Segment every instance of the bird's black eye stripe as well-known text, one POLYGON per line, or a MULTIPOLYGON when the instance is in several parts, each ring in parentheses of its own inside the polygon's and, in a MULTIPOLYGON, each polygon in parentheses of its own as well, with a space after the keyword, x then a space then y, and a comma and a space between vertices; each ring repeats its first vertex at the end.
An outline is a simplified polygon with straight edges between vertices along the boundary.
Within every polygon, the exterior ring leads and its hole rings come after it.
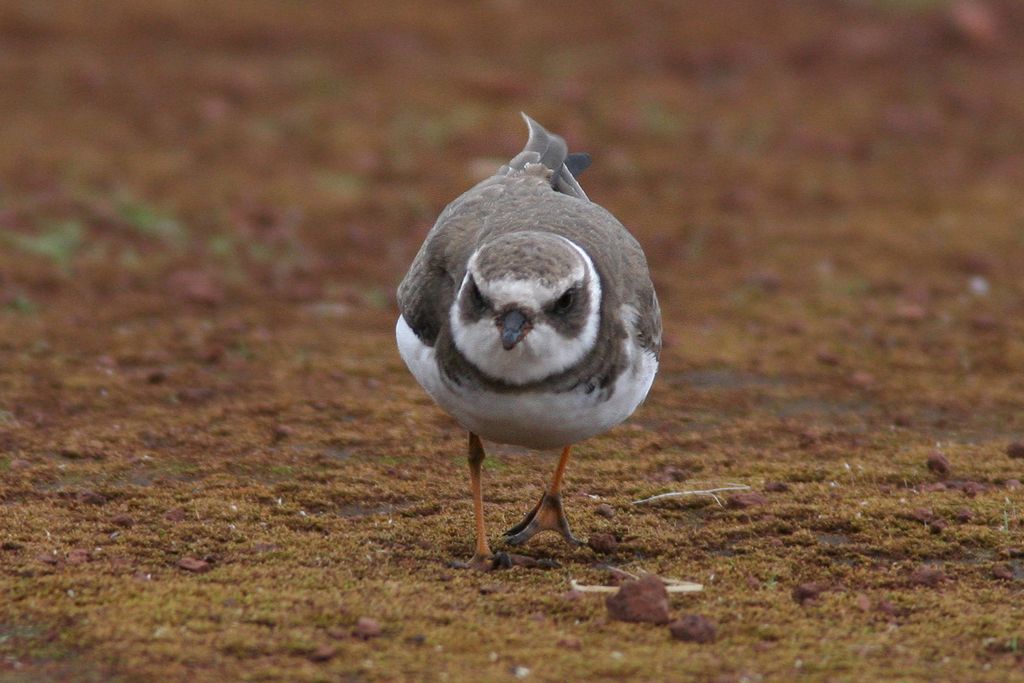
POLYGON ((556 300, 552 306, 552 311, 556 313, 564 313, 571 309, 576 297, 576 288, 574 287, 567 290, 556 300))
POLYGON ((482 310, 490 308, 490 303, 483 295, 480 291, 473 278, 471 277, 468 284, 470 296, 475 307, 482 310))

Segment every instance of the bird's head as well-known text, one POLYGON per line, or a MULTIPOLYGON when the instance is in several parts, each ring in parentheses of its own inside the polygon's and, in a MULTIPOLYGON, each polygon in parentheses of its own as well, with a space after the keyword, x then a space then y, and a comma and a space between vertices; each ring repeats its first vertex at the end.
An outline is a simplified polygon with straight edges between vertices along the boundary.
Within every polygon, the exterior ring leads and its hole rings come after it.
POLYGON ((558 235, 538 232, 517 232, 500 236, 481 245, 469 259, 466 273, 450 311, 450 320, 454 343, 463 356, 487 376, 514 385, 531 383, 566 370, 582 360, 595 344, 600 320, 601 283, 590 257, 576 244, 558 235))

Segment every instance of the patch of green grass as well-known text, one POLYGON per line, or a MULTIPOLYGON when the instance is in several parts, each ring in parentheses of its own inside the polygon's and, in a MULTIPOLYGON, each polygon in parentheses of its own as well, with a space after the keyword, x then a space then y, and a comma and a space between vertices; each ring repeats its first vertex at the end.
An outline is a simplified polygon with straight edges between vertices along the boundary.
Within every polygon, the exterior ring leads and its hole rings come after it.
POLYGON ((222 258, 232 258, 235 254, 235 244, 232 236, 225 234, 211 236, 207 242, 207 248, 212 255, 222 258))
POLYGON ((6 308, 15 312, 28 315, 34 314, 38 312, 38 308, 36 304, 31 301, 28 297, 23 294, 18 294, 11 301, 6 304, 6 308))
POLYGON ((345 203, 356 203, 365 197, 367 193, 367 184, 365 178, 353 173, 322 173, 317 176, 317 186, 345 203))
POLYGON ((142 201, 122 196, 115 201, 116 210, 121 218, 127 222, 130 227, 143 236, 158 239, 176 246, 182 246, 187 239, 187 234, 183 225, 173 216, 142 201))
POLYGON ((251 348, 243 341, 238 341, 229 347, 230 351, 238 356, 247 360, 253 359, 255 355, 251 348))
POLYGON ((508 465, 503 461, 493 457, 485 459, 482 464, 482 468, 487 471, 501 472, 508 469, 508 465))
POLYGON ((390 305, 389 297, 387 291, 381 288, 368 288, 362 293, 367 304, 372 307, 381 310, 387 309, 390 305))
POLYGON ((673 112, 659 103, 649 103, 643 107, 642 115, 645 129, 652 134, 660 137, 673 138, 679 134, 684 126, 677 113, 673 112))
POLYGON ((39 234, 33 235, 26 235, 15 233, 8 233, 0 235, 2 241, 26 253, 52 260, 62 268, 67 268, 82 244, 84 231, 80 223, 76 221, 66 221, 52 224, 39 234))

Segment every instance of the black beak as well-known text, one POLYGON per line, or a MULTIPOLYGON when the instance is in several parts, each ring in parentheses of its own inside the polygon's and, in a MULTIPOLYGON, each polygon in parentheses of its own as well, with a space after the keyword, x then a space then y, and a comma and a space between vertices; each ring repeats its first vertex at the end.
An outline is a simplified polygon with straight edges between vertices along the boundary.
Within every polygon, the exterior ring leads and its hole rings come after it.
POLYGON ((513 309, 500 316, 496 321, 500 329, 500 333, 502 345, 505 350, 510 350, 523 339, 532 327, 530 320, 523 312, 517 309, 513 309))

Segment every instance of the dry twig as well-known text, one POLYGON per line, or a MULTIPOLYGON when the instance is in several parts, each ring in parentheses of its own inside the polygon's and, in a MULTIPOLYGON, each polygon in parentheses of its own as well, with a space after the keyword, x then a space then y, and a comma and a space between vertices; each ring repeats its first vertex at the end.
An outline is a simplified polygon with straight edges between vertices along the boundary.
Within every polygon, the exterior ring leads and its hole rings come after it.
POLYGON ((745 490, 749 490, 751 486, 733 483, 729 483, 722 487, 703 490, 699 490, 672 492, 665 493, 638 500, 632 501, 633 505, 650 502, 662 499, 690 495, 700 495, 709 496, 714 499, 719 506, 724 506, 721 500, 716 494, 721 492, 745 490))

